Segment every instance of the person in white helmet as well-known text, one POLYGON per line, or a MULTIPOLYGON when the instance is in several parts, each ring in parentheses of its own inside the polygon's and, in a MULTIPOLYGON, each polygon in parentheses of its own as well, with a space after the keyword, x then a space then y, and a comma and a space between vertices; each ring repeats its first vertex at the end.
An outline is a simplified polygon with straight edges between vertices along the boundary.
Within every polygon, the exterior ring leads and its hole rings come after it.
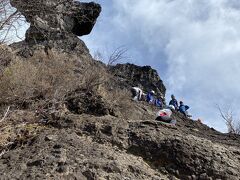
POLYGON ((138 87, 132 87, 131 89, 132 95, 132 99, 135 101, 140 101, 142 99, 143 91, 138 87))

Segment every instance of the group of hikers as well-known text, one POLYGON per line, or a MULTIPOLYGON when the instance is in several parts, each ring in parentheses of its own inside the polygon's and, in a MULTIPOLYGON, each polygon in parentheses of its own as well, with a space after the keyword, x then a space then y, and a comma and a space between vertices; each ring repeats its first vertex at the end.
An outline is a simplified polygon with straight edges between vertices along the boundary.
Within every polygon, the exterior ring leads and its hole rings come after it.
POLYGON ((184 105, 183 101, 180 101, 178 106, 178 102, 173 94, 172 96, 171 94, 171 99, 169 103, 170 106, 171 104, 174 108, 176 110, 183 114, 184 114, 185 117, 191 117, 191 115, 189 115, 187 110, 190 108, 188 105, 184 105))
POLYGON ((132 87, 131 91, 132 93, 132 99, 135 101, 145 101, 149 103, 150 104, 152 104, 160 108, 163 108, 163 104, 161 98, 162 97, 156 97, 155 99, 154 95, 155 97, 155 91, 152 90, 147 93, 145 93, 138 87, 132 87))
POLYGON ((144 93, 142 89, 138 87, 132 87, 131 91, 132 93, 132 99, 135 101, 145 101, 156 106, 160 108, 160 111, 157 112, 157 116, 156 120, 175 125, 176 124, 176 120, 173 120, 171 117, 173 111, 177 111, 181 113, 186 117, 192 117, 188 113, 189 106, 185 105, 184 105, 183 101, 177 101, 174 95, 171 95, 171 99, 169 103, 170 104, 166 106, 162 101, 163 98, 161 96, 159 97, 155 97, 155 92, 152 90, 147 93, 144 93))

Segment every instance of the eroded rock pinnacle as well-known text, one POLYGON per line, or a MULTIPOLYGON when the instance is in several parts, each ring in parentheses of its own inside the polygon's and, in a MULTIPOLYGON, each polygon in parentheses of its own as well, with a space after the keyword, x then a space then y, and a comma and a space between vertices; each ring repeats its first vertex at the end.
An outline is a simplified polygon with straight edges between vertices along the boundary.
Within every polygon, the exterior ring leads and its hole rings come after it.
POLYGON ((11 5, 18 9, 25 17, 26 21, 30 23, 30 27, 26 33, 26 41, 35 41, 37 42, 47 40, 61 39, 69 35, 75 34, 73 35, 79 36, 86 35, 90 33, 101 11, 101 6, 93 2, 89 3, 84 3, 76 1, 70 0, 36 0, 32 1, 26 0, 11 0, 11 5))

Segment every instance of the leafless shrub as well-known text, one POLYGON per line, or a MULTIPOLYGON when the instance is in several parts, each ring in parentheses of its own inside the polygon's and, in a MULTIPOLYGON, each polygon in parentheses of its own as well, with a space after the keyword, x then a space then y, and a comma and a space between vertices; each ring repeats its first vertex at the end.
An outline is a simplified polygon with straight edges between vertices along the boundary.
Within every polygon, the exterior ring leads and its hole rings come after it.
POLYGON ((94 59, 98 61, 104 61, 104 59, 103 55, 100 51, 96 51, 93 56, 94 59))
POLYGON ((218 104, 217 106, 218 110, 222 118, 225 122, 226 125, 228 129, 228 132, 234 134, 240 134, 240 121, 238 121, 235 119, 234 118, 232 109, 230 107, 226 110, 222 110, 222 109, 218 104))
POLYGON ((81 82, 81 86, 82 88, 88 90, 86 91, 91 91, 93 90, 98 91, 101 86, 106 82, 108 81, 108 77, 107 73, 104 69, 97 66, 91 66, 88 68, 83 72, 81 82))
POLYGON ((8 104, 17 100, 22 102, 23 101, 35 101, 36 99, 43 98, 46 103, 50 104, 54 109, 54 104, 62 104, 59 102, 64 101, 64 97, 68 92, 73 91, 78 88, 84 89, 88 91, 97 91, 104 85, 108 78, 106 70, 96 65, 89 65, 88 68, 81 69, 79 73, 78 65, 76 65, 78 57, 68 55, 64 54, 55 53, 54 51, 49 52, 48 55, 43 51, 35 52, 36 53, 32 57, 27 60, 16 58, 2 71, 2 76, 0 76, 0 103, 4 104, 7 102, 8 104))
POLYGON ((0 37, 0 43, 5 43, 10 41, 12 39, 8 37, 10 33, 17 35, 15 36, 21 39, 18 34, 18 28, 21 24, 22 21, 26 22, 25 21, 24 17, 21 15, 19 11, 18 11, 10 5, 10 1, 8 0, 0 0, 0 37))
POLYGON ((116 64, 116 62, 119 62, 125 59, 125 60, 130 58, 127 56, 126 55, 126 54, 128 50, 125 46, 121 46, 117 48, 110 54, 110 55, 108 59, 108 61, 107 65, 110 66, 116 64))
POLYGON ((3 70, 15 57, 10 48, 6 45, 0 44, 0 72, 1 74, 3 70))
POLYGON ((107 66, 112 66, 116 64, 117 63, 119 63, 124 60, 129 60, 129 57, 127 55, 128 50, 125 46, 121 46, 115 49, 110 53, 108 54, 110 55, 103 54, 102 52, 98 51, 95 52, 93 56, 94 59, 98 61, 106 62, 107 66))

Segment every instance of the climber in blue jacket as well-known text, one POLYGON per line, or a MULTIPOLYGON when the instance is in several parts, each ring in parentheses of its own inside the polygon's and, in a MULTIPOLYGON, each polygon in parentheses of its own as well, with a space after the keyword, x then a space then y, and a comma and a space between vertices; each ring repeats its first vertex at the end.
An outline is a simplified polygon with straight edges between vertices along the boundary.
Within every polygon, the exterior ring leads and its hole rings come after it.
POLYGON ((153 104, 154 102, 154 95, 155 93, 152 89, 151 91, 147 93, 147 95, 146 99, 149 104, 153 104))
POLYGON ((162 99, 158 98, 155 100, 155 106, 158 106, 156 107, 162 108, 162 104, 163 105, 161 100, 162 99))
POLYGON ((184 104, 182 101, 180 101, 180 105, 178 109, 180 113, 181 111, 182 115, 183 113, 185 117, 189 117, 187 110, 190 108, 189 106, 185 105, 184 104))

